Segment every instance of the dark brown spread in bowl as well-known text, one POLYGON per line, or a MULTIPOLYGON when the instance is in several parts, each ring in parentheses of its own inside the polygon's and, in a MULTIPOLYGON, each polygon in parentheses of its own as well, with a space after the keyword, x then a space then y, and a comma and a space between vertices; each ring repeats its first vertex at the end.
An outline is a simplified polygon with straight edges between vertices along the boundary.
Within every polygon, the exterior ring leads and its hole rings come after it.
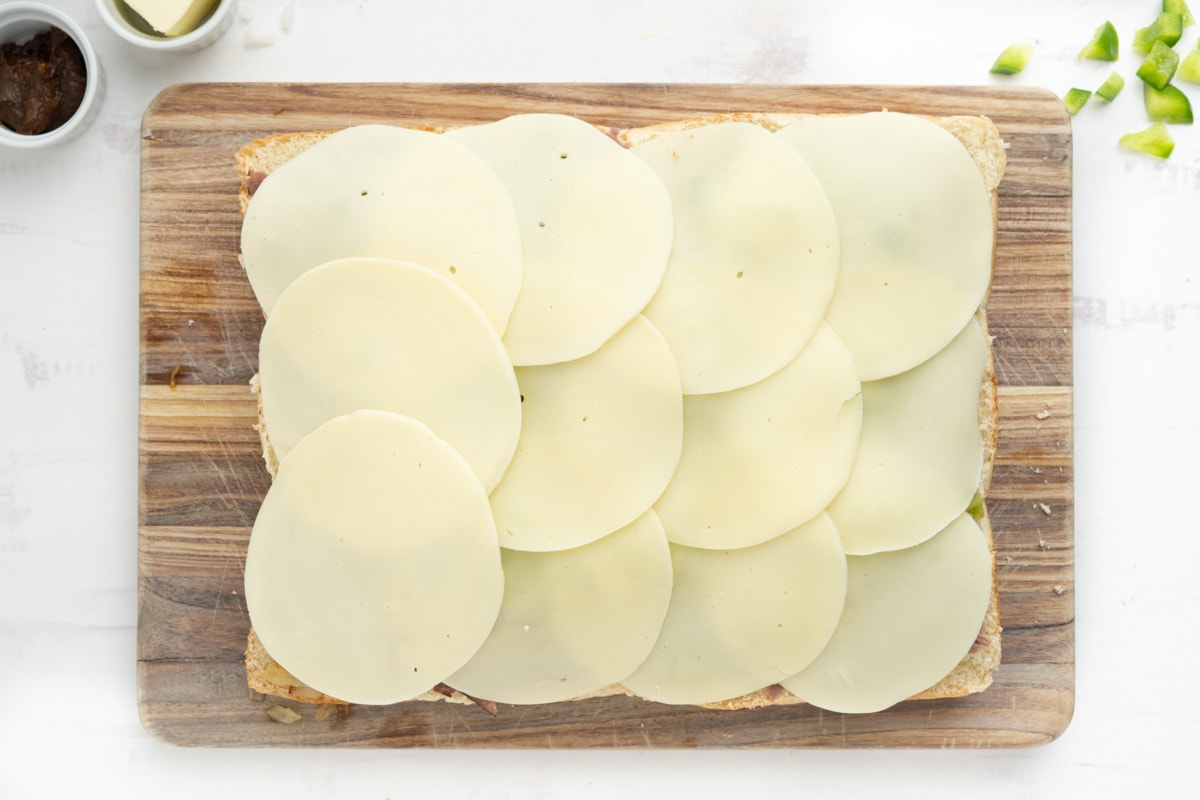
POLYGON ((36 135, 56 129, 70 119, 82 102, 87 82, 87 70, 81 50, 74 40, 59 28, 52 27, 21 44, 9 43, 0 44, 0 123, 19 134, 36 135))

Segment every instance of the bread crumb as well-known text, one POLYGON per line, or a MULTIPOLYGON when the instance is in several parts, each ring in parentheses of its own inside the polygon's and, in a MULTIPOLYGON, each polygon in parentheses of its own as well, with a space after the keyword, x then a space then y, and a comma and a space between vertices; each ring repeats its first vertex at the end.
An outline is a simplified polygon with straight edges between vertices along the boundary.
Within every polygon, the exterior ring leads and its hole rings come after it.
POLYGON ((1039 503, 1035 506, 1042 511, 1045 515, 1050 516, 1052 513, 1051 507, 1044 503, 1039 503))
POLYGON ((269 718, 276 722, 283 724, 292 724, 302 719, 301 715, 289 708, 279 705, 275 705, 266 710, 269 718))
POLYGON ((1036 418, 1039 420, 1043 420, 1047 419, 1051 416, 1051 412, 1047 409, 1044 409, 1036 414, 1036 418))
POLYGON ((1053 585, 1053 591, 1058 595, 1062 595, 1065 591, 1065 587, 1061 584, 1053 585))

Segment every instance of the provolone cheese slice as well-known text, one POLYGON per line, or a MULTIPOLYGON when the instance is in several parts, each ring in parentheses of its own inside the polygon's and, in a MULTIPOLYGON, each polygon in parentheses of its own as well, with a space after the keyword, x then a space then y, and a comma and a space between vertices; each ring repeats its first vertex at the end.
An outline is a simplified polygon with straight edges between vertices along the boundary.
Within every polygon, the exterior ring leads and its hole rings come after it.
POLYGON ((508 472, 491 497, 502 546, 524 550, 559 550, 586 544, 627 525, 649 509, 670 480, 679 458, 682 438, 682 397, 677 366, 661 334, 640 315, 599 350, 581 359, 554 365, 516 369, 523 402, 520 438, 508 472))
POLYGON ((816 116, 798 120, 776 134, 803 155, 817 174, 832 203, 840 226, 841 268, 826 318, 853 353, 862 380, 873 380, 906 371, 939 351, 962 329, 984 299, 992 275, 993 221, 990 198, 974 160, 952 135, 933 122, 905 114, 883 112, 854 116, 816 116))
POLYGON ((251 622, 266 651, 282 666, 311 688, 349 702, 383 704, 407 700, 433 687, 464 664, 487 637, 501 605, 504 580, 494 526, 482 485, 455 450, 416 420, 387 412, 364 411, 331 420, 302 441, 283 461, 261 507, 250 538, 245 569, 245 596, 251 622))
POLYGON ((512 457, 520 433, 521 405, 515 374, 500 339, 476 304, 451 282, 418 265, 383 259, 355 258, 329 262, 303 274, 281 296, 264 327, 260 343, 259 378, 264 423, 272 448, 282 461, 301 438, 332 417, 366 408, 399 412, 421 420, 460 451, 489 490, 498 483, 512 457))
POLYGON ((857 458, 846 485, 828 508, 848 553, 859 555, 908 547, 929 538, 966 510, 978 487, 983 463, 983 444, 978 417, 980 389, 987 365, 987 344, 981 328, 973 319, 945 349, 911 370, 889 378, 862 383, 863 425, 857 458))
POLYGON ((816 332, 838 279, 838 224, 825 193, 805 161, 766 130, 750 123, 730 122, 664 134, 636 145, 633 150, 653 167, 671 194, 675 224, 674 244, 664 281, 644 313, 664 334, 679 362, 685 394, 722 392, 751 384, 777 371, 794 358, 816 332))
POLYGON ((756 384, 729 392, 685 397, 683 450, 676 473, 655 507, 672 542, 696 547, 724 549, 754 545, 790 530, 821 512, 843 486, 854 460, 862 415, 860 388, 850 354, 829 327, 823 325, 803 352, 782 370, 756 384))
POLYGON ((496 171, 513 198, 521 229, 524 258, 524 283, 503 337, 515 365, 538 365, 572 360, 593 352, 645 308, 662 280, 672 243, 671 199, 653 171, 641 160, 593 126, 574 117, 552 114, 515 115, 494 123, 457 129, 448 134, 482 156, 496 171))
POLYGON ((503 332, 522 285, 522 262, 520 232, 511 198, 495 173, 480 157, 452 138, 429 132, 382 125, 366 125, 345 129, 324 139, 290 159, 268 175, 251 198, 242 227, 241 246, 244 267, 254 292, 268 317, 282 291, 302 273, 326 261, 353 256, 389 257, 418 263, 455 282, 478 303, 497 332, 503 332))
POLYGON ((959 663, 979 634, 992 590, 992 557, 986 537, 970 516, 963 514, 930 540, 911 548, 865 556, 848 556, 849 574, 845 608, 835 633, 821 654, 799 674, 782 681, 782 685, 802 699, 824 709, 846 713, 877 712, 935 685, 959 663))
POLYGON ((504 600, 495 626, 485 643, 466 665, 445 682, 466 694, 499 702, 523 704, 556 702, 591 693, 623 679, 645 659, 656 641, 671 597, 672 573, 670 551, 660 523, 652 510, 625 528, 588 545, 564 551, 538 553, 504 550, 501 556, 506 578, 504 600))
POLYGON ((846 595, 846 562, 836 530, 827 515, 822 514, 796 530, 756 547, 722 551, 671 545, 674 585, 670 605, 657 643, 647 660, 621 683, 645 699, 674 704, 701 704, 726 700, 769 686, 809 664, 822 650, 837 625, 846 595))

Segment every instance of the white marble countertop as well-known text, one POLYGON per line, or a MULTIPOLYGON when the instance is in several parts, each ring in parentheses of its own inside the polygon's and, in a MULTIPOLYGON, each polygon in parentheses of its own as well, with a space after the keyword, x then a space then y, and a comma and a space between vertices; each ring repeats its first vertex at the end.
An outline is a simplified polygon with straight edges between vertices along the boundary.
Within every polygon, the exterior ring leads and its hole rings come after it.
MULTIPOLYGON (((137 453, 139 121, 150 100, 168 84, 196 81, 571 81, 954 84, 1021 83, 1064 93, 1069 86, 1097 87, 1111 67, 1075 59, 1097 25, 1111 18, 1126 41, 1158 12, 1157 0, 1013 0, 989 5, 937 0, 885 3, 625 0, 401 3, 245 0, 231 31, 207 51, 169 56, 136 52, 104 27, 91 0, 48 0, 67 11, 89 34, 106 73, 107 93, 98 117, 80 139, 49 151, 0 151, 0 718, 0 797, 174 797, 593 797, 782 792, 887 791, 900 798, 971 792, 975 796, 1180 796, 1188 784, 1200 727, 1199 649, 1189 626, 1200 602, 1193 570, 1200 557, 1191 500, 1197 488, 1200 378, 1200 129, 1175 127, 1177 150, 1166 163, 1117 150, 1118 135, 1147 126, 1128 46, 1117 66, 1131 84, 1112 106, 1089 105, 1074 122, 1074 379, 1076 390, 1076 712, 1067 732, 1046 747, 1004 752, 339 752, 182 749, 162 744, 144 731, 138 719, 135 682, 137 453), (1038 48, 1025 73, 1006 80, 987 74, 995 54, 1017 40, 1038 48)), ((1194 48, 1199 25, 1183 44, 1194 48)))

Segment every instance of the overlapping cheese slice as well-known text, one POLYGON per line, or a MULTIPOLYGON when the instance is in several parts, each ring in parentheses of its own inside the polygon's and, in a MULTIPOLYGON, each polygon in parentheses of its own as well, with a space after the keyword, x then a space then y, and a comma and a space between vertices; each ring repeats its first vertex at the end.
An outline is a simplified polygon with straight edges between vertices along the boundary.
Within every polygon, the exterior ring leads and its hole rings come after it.
POLYGON ((546 703, 572 699, 607 687, 626 677, 645 659, 656 641, 671 597, 672 575, 671 556, 661 525, 651 510, 630 525, 591 544, 569 550, 540 553, 504 550, 501 555, 506 578, 504 598, 496 625, 483 645, 465 666, 446 680, 447 684, 471 696, 507 703, 546 703))
POLYGON ((988 363, 987 341, 978 323, 973 319, 946 348, 921 365, 893 377, 862 383, 863 427, 856 460, 846 485, 828 508, 848 553, 860 555, 909 547, 929 538, 966 510, 979 485, 984 455, 978 415, 980 389, 988 363))
POLYGON ((832 638, 818 657, 798 674, 782 681, 782 685, 802 699, 827 710, 856 713, 880 711, 926 689, 948 674, 969 650, 980 630, 992 591, 992 555, 985 535, 969 515, 963 514, 930 540, 911 548, 864 556, 848 556, 848 582, 844 611, 832 638))
POLYGON ((907 370, 937 353, 959 332, 984 300, 991 278, 994 226, 990 197, 975 162, 961 144, 941 126, 913 115, 882 112, 851 116, 813 116, 796 121, 775 134, 807 159, 831 200, 840 228, 841 264, 836 287, 826 318, 853 353, 862 380, 875 380, 907 370))
POLYGON ((679 362, 685 394, 724 392, 757 382, 791 362, 815 333, 832 295, 838 272, 838 224, 825 193, 803 158, 761 127, 748 123, 732 122, 666 133, 635 145, 632 150, 652 166, 670 193, 675 219, 674 243, 664 281, 644 313, 663 332, 679 362))
POLYGON ((282 293, 264 327, 260 343, 259 374, 263 422, 275 454, 281 461, 302 438, 328 419, 364 408, 399 412, 421 420, 460 451, 488 491, 499 482, 513 455, 521 429, 521 402, 515 374, 499 337, 475 302, 450 281, 417 264, 378 258, 348 258, 326 263, 301 275, 282 293))
POLYGON ((574 117, 552 114, 514 115, 494 123, 459 128, 447 134, 482 156, 500 177, 513 199, 520 224, 524 257, 524 282, 503 337, 515 365, 538 365, 577 359, 594 351, 642 311, 661 283, 671 248, 673 225, 670 197, 652 169, 597 128, 574 117))
POLYGON ((544 551, 578 547, 624 527, 647 511, 667 486, 679 460, 682 445, 683 409, 678 369, 666 342, 651 323, 640 315, 597 351, 581 359, 554 365, 517 368, 517 376, 523 401, 520 438, 508 472, 492 494, 492 506, 502 546, 516 549, 544 551))
POLYGON ((828 325, 821 325, 809 345, 784 368, 756 384, 729 392, 685 397, 683 451, 674 477, 655 506, 671 541, 695 547, 724 549, 754 545, 789 531, 822 512, 844 484, 854 461, 862 420, 860 385, 850 354, 828 325))
POLYGON ((734 698, 775 683, 805 668, 822 650, 837 625, 846 595, 846 562, 837 533, 827 515, 822 514, 795 530, 759 546, 730 550, 704 550, 671 544, 675 584, 663 629, 648 659, 622 684, 644 698, 671 704, 706 704, 734 698))
POLYGON ((245 596, 251 622, 264 647, 280 665, 311 687, 348 702, 382 704, 407 700, 433 687, 463 665, 487 637, 501 606, 504 579, 494 527, 483 487, 459 454, 420 422, 389 412, 362 411, 328 421, 299 443, 284 460, 262 504, 250 538, 245 569, 245 596))
POLYGON ((336 132, 282 164, 251 197, 242 227, 241 249, 244 268, 260 304, 269 316, 283 290, 302 273, 326 261, 353 256, 388 257, 419 263, 454 281, 476 300, 496 330, 503 333, 523 282, 520 231, 511 197, 494 172, 480 157, 454 139, 430 132, 382 125, 362 125, 336 132))

